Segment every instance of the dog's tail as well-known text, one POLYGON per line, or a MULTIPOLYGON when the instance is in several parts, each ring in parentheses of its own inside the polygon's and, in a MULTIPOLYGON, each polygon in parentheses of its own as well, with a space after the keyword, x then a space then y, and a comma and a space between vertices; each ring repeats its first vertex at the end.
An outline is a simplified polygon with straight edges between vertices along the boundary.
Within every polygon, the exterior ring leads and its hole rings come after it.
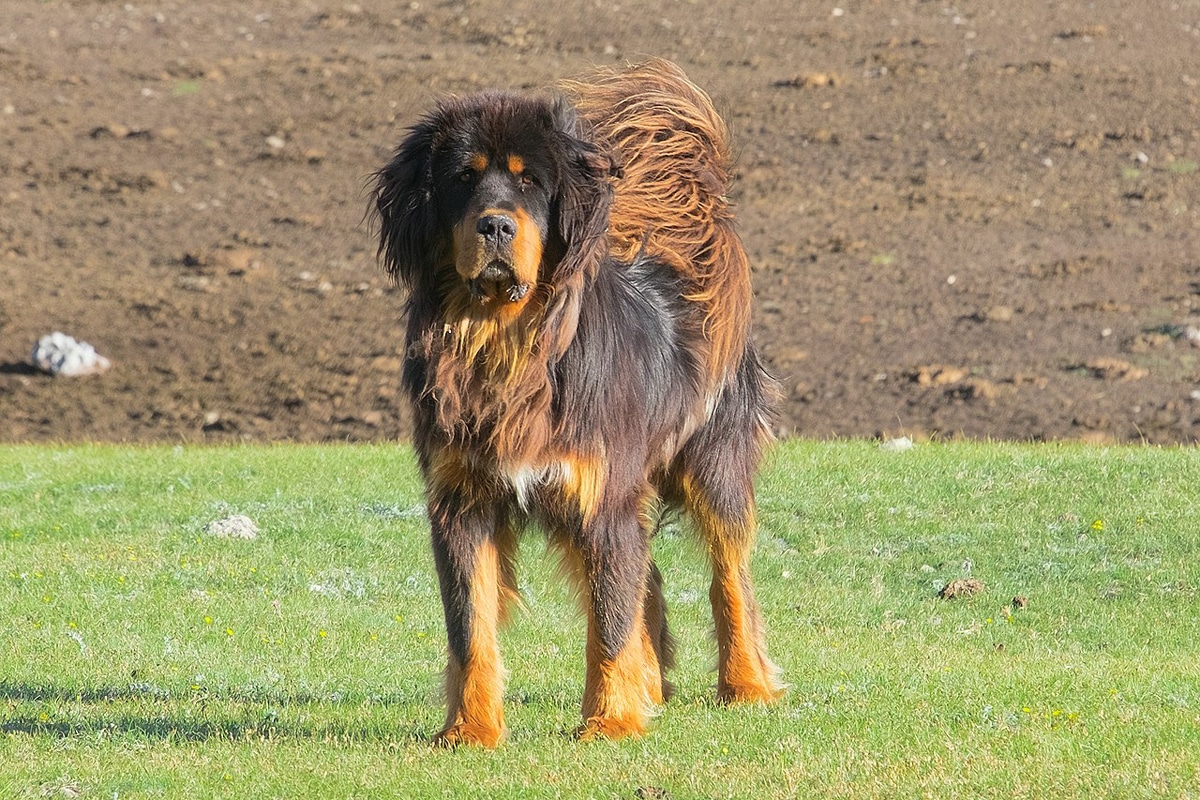
POLYGON ((750 270, 739 238, 734 230, 731 205, 726 195, 732 180, 732 160, 727 129, 708 95, 689 80, 677 65, 659 58, 625 69, 602 68, 581 81, 564 82, 562 88, 594 131, 598 141, 613 149, 622 172, 615 180, 609 232, 612 253, 630 262, 642 252, 671 265, 688 283, 688 298, 705 308, 705 331, 710 344, 709 367, 713 378, 733 370, 741 356, 748 329, 751 303, 750 270))

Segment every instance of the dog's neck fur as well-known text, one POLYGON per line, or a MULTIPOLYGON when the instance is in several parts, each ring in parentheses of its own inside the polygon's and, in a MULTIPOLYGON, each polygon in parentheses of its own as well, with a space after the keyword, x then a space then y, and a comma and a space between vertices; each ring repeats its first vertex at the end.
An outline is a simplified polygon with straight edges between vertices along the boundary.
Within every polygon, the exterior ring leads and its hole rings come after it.
POLYGON ((552 368, 574 340, 585 278, 579 274, 555 290, 547 284, 536 285, 519 313, 507 315, 489 314, 463 292, 448 293, 443 299, 438 319, 422 338, 420 348, 427 364, 425 391, 433 398, 437 425, 449 439, 476 452, 476 456, 497 464, 537 461, 554 434, 552 368))

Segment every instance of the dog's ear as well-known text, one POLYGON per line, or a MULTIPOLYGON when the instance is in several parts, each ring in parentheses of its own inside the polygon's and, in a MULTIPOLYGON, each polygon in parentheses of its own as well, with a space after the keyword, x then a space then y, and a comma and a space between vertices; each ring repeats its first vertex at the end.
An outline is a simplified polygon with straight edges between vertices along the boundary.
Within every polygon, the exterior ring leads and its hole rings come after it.
POLYGON ((612 199, 612 188, 608 178, 619 175, 619 168, 611 154, 599 148, 569 102, 560 98, 553 105, 555 131, 561 163, 554 210, 554 244, 561 248, 562 256, 554 267, 552 279, 557 285, 578 272, 590 273, 607 253, 607 237, 608 217, 612 199))
POLYGON ((431 115, 415 126, 398 147, 392 160, 374 176, 374 209, 380 225, 378 252, 388 273, 410 289, 416 289, 433 279, 439 245, 437 226, 435 188, 432 168, 437 122, 431 115))

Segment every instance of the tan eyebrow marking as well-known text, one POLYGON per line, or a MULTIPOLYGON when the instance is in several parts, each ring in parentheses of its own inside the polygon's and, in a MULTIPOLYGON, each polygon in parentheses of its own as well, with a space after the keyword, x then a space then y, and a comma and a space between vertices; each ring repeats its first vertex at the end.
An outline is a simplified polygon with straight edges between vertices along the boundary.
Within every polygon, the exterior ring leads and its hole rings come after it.
POLYGON ((471 168, 477 172, 482 172, 486 170, 488 166, 488 159, 486 155, 482 153, 476 153, 471 156, 470 163, 471 168))
POLYGON ((523 159, 519 156, 514 154, 508 156, 508 171, 514 175, 519 175, 525 171, 525 165, 523 159))

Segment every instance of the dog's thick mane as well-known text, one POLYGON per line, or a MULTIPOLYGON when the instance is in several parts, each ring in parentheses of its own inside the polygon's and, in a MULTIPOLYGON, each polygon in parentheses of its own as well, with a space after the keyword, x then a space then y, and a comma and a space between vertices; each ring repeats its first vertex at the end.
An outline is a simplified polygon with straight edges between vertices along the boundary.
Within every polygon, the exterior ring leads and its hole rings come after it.
POLYGON ((442 311, 442 326, 426 328, 412 345, 422 357, 426 375, 408 377, 419 391, 432 396, 438 427, 458 445, 485 444, 496 461, 521 461, 543 449, 552 435, 550 415, 552 392, 549 351, 558 349, 552 340, 563 326, 561 308, 568 303, 578 309, 580 280, 576 278, 560 290, 539 287, 525 314, 505 325, 495 319, 481 318, 453 299, 442 311))
POLYGON ((707 359, 710 377, 735 368, 748 327, 751 308, 750 271, 734 230, 732 209, 726 195, 732 181, 732 164, 727 129, 708 95, 671 62, 655 59, 626 70, 612 68, 600 69, 586 79, 559 84, 598 138, 615 152, 622 172, 614 181, 614 199, 609 218, 610 251, 626 263, 644 253, 672 266, 687 281, 689 299, 706 308, 706 333, 711 349, 707 359))

